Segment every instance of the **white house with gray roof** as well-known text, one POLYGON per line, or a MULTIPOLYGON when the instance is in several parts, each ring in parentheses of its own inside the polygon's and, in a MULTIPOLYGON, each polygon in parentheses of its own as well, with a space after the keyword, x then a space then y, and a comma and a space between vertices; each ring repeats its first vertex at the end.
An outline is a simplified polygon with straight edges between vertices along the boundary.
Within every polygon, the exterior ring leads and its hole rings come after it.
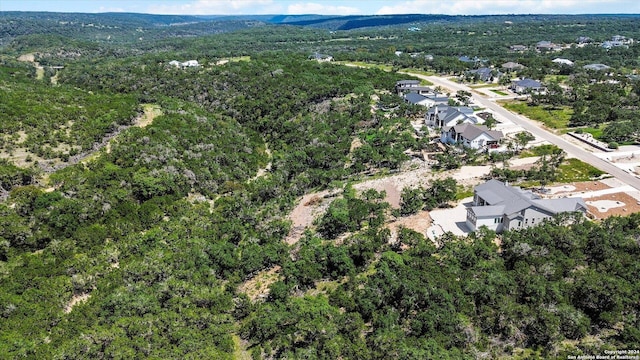
POLYGON ((430 107, 425 116, 425 125, 437 128, 451 127, 457 125, 466 123, 471 124, 481 124, 485 121, 473 115, 474 112, 472 108, 463 106, 459 107, 454 107, 442 104, 430 107))
POLYGON ((529 92, 536 93, 540 93, 544 92, 544 88, 541 82, 528 78, 524 78, 526 79, 516 80, 512 81, 511 88, 514 92, 520 94, 529 92))
POLYGON ((421 105, 427 107, 431 107, 437 105, 447 104, 450 98, 445 95, 436 92, 428 88, 422 87, 415 87, 408 93, 404 94, 403 99, 404 97, 405 102, 410 103, 416 105, 421 105), (423 88, 429 90, 422 90, 423 88))
POLYGON ((556 58, 551 61, 554 63, 562 65, 573 66, 574 64, 574 62, 568 59, 560 58, 556 58))
POLYGON ((471 231, 475 231, 482 226, 486 226, 490 229, 499 233, 505 231, 533 227, 558 214, 569 212, 587 212, 587 206, 582 198, 543 199, 530 191, 508 185, 497 180, 491 180, 474 188, 473 204, 467 208, 467 215, 466 224, 471 231))
POLYGON ((485 125, 464 124, 448 127, 444 127, 441 131, 441 142, 451 144, 460 144, 465 147, 472 148, 477 150, 494 148, 498 147, 500 142, 503 137, 503 133, 500 131, 489 130, 485 125))
POLYGON ((427 107, 431 105, 431 102, 428 97, 419 93, 415 92, 411 92, 406 94, 405 93, 404 98, 405 102, 415 105, 420 105, 425 106, 427 107))
POLYGON ((595 64, 591 64, 585 65, 583 67, 584 69, 589 70, 599 71, 606 70, 610 69, 610 67, 606 65, 602 64, 597 64, 593 63, 595 64))

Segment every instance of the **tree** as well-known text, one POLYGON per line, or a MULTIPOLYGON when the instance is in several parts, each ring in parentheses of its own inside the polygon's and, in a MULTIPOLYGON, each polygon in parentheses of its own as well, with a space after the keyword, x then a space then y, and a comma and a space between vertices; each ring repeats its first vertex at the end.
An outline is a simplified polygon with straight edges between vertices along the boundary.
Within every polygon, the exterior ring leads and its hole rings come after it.
POLYGON ((492 114, 488 114, 490 115, 485 120, 484 125, 488 127, 486 128, 493 129, 497 123, 497 121, 493 116, 492 114))
POLYGON ((464 90, 459 90, 458 92, 457 90, 455 97, 461 103, 465 105, 463 106, 468 106, 470 100, 472 96, 473 95, 469 92, 464 90))
POLYGON ((430 187, 425 191, 425 200, 427 209, 430 210, 437 207, 440 207, 455 199, 457 192, 457 183, 455 179, 449 177, 445 179, 437 179, 432 182, 430 187))
POLYGON ((421 210, 424 206, 423 193, 424 189, 418 188, 412 189, 408 187, 404 187, 402 191, 401 196, 401 206, 400 213, 403 215, 409 215, 414 214, 421 210))
POLYGON ((523 150, 529 142, 534 140, 535 138, 532 134, 526 131, 518 132, 515 136, 515 141, 518 147, 517 150, 519 152, 523 150))

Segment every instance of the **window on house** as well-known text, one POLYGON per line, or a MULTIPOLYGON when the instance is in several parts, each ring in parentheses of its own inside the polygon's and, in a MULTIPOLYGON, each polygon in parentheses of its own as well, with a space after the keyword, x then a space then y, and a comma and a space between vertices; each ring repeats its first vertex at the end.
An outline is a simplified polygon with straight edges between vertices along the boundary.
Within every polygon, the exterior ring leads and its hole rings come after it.
POLYGON ((535 218, 532 219, 532 224, 535 223, 535 218))
POLYGON ((528 224, 528 219, 525 219, 525 224, 528 224))

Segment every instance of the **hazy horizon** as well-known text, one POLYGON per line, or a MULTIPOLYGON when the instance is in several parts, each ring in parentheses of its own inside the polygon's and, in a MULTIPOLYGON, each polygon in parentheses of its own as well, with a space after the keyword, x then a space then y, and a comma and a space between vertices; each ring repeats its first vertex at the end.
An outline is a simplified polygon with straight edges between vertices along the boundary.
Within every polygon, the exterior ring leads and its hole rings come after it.
POLYGON ((58 1, 36 0, 3 0, 0 4, 0 11, 33 11, 83 13, 121 12, 166 15, 347 15, 429 14, 454 15, 515 15, 538 14, 640 14, 640 2, 625 0, 557 0, 525 0, 521 1, 493 0, 457 0, 446 2, 431 0, 392 1, 372 0, 368 1, 358 0, 350 0, 338 1, 334 0, 314 1, 286 0, 137 0, 130 1, 120 0, 62 0, 58 1))

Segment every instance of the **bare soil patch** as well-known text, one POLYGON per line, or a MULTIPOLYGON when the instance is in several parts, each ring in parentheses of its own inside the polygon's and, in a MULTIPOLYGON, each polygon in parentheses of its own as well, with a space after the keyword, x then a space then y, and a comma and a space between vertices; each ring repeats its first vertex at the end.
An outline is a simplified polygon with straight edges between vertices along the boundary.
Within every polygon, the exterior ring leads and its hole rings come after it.
POLYGON ((422 211, 410 216, 399 218, 396 220, 387 224, 387 226, 391 232, 390 243, 396 242, 398 235, 398 230, 401 226, 415 231, 424 235, 432 224, 433 222, 430 216, 428 211, 422 211))
POLYGON ((70 301, 66 304, 64 310, 62 310, 66 313, 70 313, 75 305, 85 302, 90 298, 90 294, 89 293, 86 293, 82 294, 78 294, 73 296, 70 301))
POLYGON ((145 104, 143 107, 143 114, 137 118, 134 124, 138 126, 143 128, 151 124, 156 117, 163 115, 162 109, 159 105, 149 104, 145 104))
POLYGON ((586 201, 590 212, 596 219, 604 219, 613 216, 626 216, 632 213, 640 212, 640 205, 637 200, 628 194, 622 192, 590 198, 586 201))
POLYGON ((59 160, 47 160, 36 155, 27 150, 27 148, 21 148, 17 148, 10 154, 5 151, 0 151, 0 159, 6 159, 11 162, 17 166, 22 167, 28 167, 37 161, 39 164, 48 163, 59 163, 59 160), (27 161, 28 156, 32 161, 27 161))
POLYGON ((27 53, 29 54, 24 54, 19 56, 17 60, 20 61, 26 62, 30 62, 34 63, 35 61, 35 54, 33 53, 27 53))
POLYGON ((423 187, 428 187, 429 182, 435 179, 443 179, 449 177, 454 178, 458 184, 467 187, 476 185, 484 181, 482 178, 490 172, 491 166, 464 166, 459 169, 441 172, 434 172, 425 161, 415 160, 407 163, 407 168, 402 170, 400 173, 383 178, 366 180, 353 186, 355 190, 362 192, 369 189, 374 189, 378 191, 386 191, 386 196, 385 200, 390 204, 392 208, 400 208, 402 190, 406 187, 412 188, 423 187))
POLYGON ((318 216, 326 211, 331 202, 335 199, 337 194, 328 190, 326 190, 321 192, 308 194, 302 197, 298 204, 289 215, 289 218, 292 222, 291 230, 285 239, 285 242, 290 245, 297 243, 301 237, 305 228, 312 226, 314 220, 318 216))
POLYGON ((577 194, 589 191, 595 191, 607 189, 612 187, 600 181, 587 181, 585 182, 574 182, 566 184, 560 184, 552 186, 554 195, 558 195, 577 194))
POLYGON ((241 284, 238 289, 241 292, 246 293, 251 301, 255 301, 266 298, 269 292, 269 286, 275 282, 281 279, 279 272, 281 270, 281 266, 277 265, 273 267, 273 268, 259 272, 257 275, 241 284))

